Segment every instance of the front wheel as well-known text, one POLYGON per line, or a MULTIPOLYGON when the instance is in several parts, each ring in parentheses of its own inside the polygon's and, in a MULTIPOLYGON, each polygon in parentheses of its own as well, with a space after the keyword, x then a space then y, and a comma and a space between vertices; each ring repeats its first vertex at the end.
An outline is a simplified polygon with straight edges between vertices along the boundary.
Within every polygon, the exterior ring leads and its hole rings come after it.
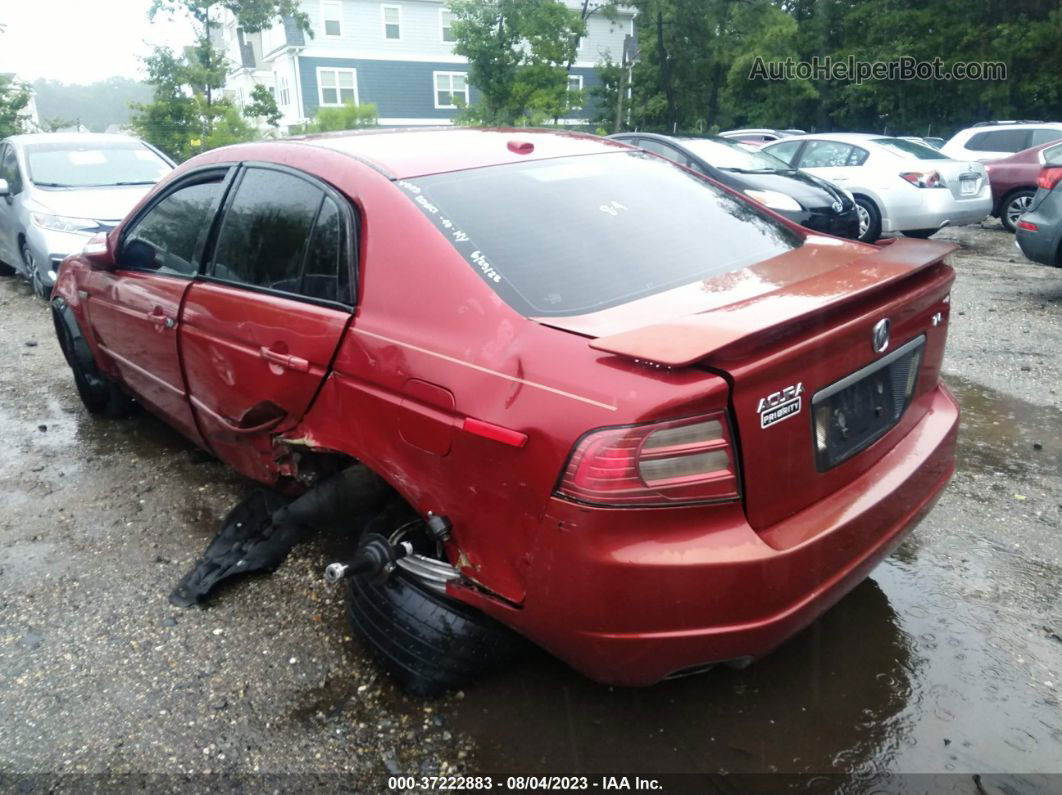
POLYGON ((868 243, 872 243, 879 239, 881 232, 881 215, 875 203, 863 196, 856 196, 856 202, 859 219, 859 235, 858 240, 868 243))
POLYGON ((36 260, 35 256, 27 244, 23 243, 22 247, 21 254, 26 267, 26 275, 32 287, 35 295, 46 300, 49 296, 49 291, 45 285, 42 277, 39 271, 39 265, 36 260))
POLYGON ((1030 190, 1019 190, 1006 197, 1002 204, 1000 212, 1000 219, 1003 226, 1009 231, 1015 233, 1020 216, 1029 209, 1035 192, 1030 190))

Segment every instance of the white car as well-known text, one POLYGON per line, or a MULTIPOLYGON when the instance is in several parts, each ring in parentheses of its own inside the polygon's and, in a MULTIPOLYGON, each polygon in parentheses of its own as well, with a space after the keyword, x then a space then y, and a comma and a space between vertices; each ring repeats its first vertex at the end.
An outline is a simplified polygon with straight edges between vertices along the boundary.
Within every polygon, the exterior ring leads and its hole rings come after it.
POLYGON ((805 134, 804 130, 790 129, 777 129, 755 128, 753 129, 740 129, 727 131, 719 133, 720 137, 729 138, 741 143, 757 148, 789 136, 805 134))
POLYGON ((948 156, 958 159, 970 159, 982 161, 1002 158, 1029 148, 1062 139, 1062 123, 1050 122, 1000 121, 1002 122, 983 122, 958 132, 940 150, 948 156))
POLYGON ((766 146, 763 150, 798 168, 836 184, 853 194, 860 212, 860 240, 871 242, 888 232, 901 232, 908 236, 925 238, 947 225, 963 225, 981 222, 992 211, 992 195, 985 167, 979 162, 957 161, 928 146, 898 138, 872 134, 838 133, 787 138, 766 146))

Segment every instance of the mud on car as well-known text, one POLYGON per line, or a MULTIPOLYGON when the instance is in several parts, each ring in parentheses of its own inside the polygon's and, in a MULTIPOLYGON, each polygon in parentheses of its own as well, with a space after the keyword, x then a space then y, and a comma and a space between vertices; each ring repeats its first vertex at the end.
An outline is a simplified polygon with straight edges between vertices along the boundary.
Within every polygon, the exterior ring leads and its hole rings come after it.
POLYGON ((867 575, 929 510, 953 472, 958 406, 939 379, 950 306, 952 246, 910 238, 875 247, 809 232, 718 184, 650 154, 591 135, 465 130, 361 133, 235 146, 208 152, 178 167, 118 228, 63 263, 52 301, 59 338, 88 410, 120 415, 132 398, 233 468, 264 485, 275 526, 314 525, 316 505, 372 536, 328 570, 347 584, 353 626, 393 675, 422 693, 453 685, 500 662, 528 638, 599 682, 640 686, 721 663, 741 665, 765 654, 818 617, 867 575))

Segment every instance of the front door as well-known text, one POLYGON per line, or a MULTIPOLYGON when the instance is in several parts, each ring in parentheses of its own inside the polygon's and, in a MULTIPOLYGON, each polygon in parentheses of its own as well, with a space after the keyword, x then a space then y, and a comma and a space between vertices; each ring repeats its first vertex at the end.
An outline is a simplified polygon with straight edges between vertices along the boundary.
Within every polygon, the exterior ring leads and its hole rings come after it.
POLYGON ((116 254, 116 267, 111 271, 92 271, 85 281, 87 315, 101 351, 112 360, 125 384, 137 399, 198 444, 203 444, 192 413, 178 355, 179 314, 182 301, 196 274, 209 229, 224 190, 227 169, 205 171, 177 184, 138 216, 124 233, 116 254))
POLYGON ((181 352, 193 408, 210 448, 222 459, 241 472, 262 482, 275 482, 279 470, 270 436, 294 427, 306 411, 330 368, 332 358, 351 316, 351 256, 354 225, 351 206, 334 191, 304 175, 287 170, 258 166, 245 169, 225 210, 208 274, 188 291, 181 317, 181 352))
POLYGON ((14 147, 9 144, 0 144, 0 177, 8 182, 9 194, 0 199, 0 262, 22 271, 23 265, 17 241, 18 233, 18 219, 15 204, 15 198, 22 190, 22 180, 14 147))

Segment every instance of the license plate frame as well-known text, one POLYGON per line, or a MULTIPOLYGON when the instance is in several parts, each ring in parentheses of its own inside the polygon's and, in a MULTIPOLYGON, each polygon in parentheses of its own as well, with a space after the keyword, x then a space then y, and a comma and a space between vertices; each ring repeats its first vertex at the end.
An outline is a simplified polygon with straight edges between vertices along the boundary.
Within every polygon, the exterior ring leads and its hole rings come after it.
POLYGON ((976 177, 965 177, 960 179, 960 196, 974 196, 977 192, 977 183, 978 181, 976 177))

